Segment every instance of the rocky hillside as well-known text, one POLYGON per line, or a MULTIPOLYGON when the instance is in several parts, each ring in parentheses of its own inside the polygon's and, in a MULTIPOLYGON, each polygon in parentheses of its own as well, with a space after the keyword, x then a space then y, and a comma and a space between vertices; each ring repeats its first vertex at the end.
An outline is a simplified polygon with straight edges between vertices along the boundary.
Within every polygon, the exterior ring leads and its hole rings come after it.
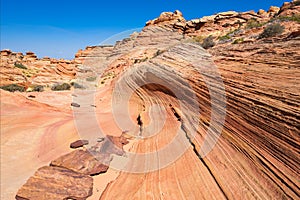
POLYGON ((49 87, 53 84, 59 82, 68 82, 75 78, 77 69, 74 61, 66 60, 62 59, 58 60, 47 57, 40 59, 32 52, 27 52, 25 56, 21 53, 16 53, 9 50, 1 50, 1 61, 0 66, 1 70, 0 73, 1 82, 1 86, 11 84, 18 84, 23 86, 27 89, 33 85, 40 85, 49 87))
MULTIPOLYGON (((148 21, 142 31, 134 34, 112 46, 87 47, 76 54, 75 59, 65 66, 65 71, 76 71, 76 77, 61 72, 58 79, 49 75, 48 84, 62 79, 69 82, 73 79, 84 87, 73 91, 72 100, 77 106, 69 110, 61 110, 48 99, 47 116, 51 114, 50 110, 64 113, 63 117, 74 120, 74 124, 69 125, 67 130, 63 121, 49 123, 45 120, 39 120, 43 125, 32 145, 32 153, 38 147, 39 156, 51 164, 46 166, 33 162, 38 168, 26 165, 32 176, 17 188, 14 194, 16 199, 274 199, 300 199, 299 176, 300 90, 299 86, 300 78, 300 5, 298 0, 290 3, 284 3, 281 8, 272 7, 267 11, 237 13, 232 11, 187 21, 180 11, 162 13, 158 18, 148 21), (51 150, 55 150, 56 132, 76 129, 81 138, 88 140, 86 147, 49 158, 46 154, 51 150)), ((33 101, 36 105, 45 106, 42 100, 43 93, 35 93, 37 100, 29 100, 26 93, 7 93, 2 91, 1 99, 5 107, 3 113, 9 113, 9 107, 27 109, 22 105, 11 105, 10 99, 16 94, 19 100, 31 106, 33 101)), ((35 58, 31 64, 25 65, 27 57, 17 61, 28 69, 21 69, 15 66, 16 61, 11 57, 14 53, 7 51, 2 52, 11 67, 1 66, 12 70, 1 74, 1 80, 7 80, 6 84, 14 83, 23 84, 24 80, 12 83, 7 77, 14 70, 20 70, 21 74, 32 68, 40 60, 35 58)), ((5 152, 15 156, 6 156, 4 161, 12 164, 12 157, 21 159, 22 153, 15 154, 7 149, 13 146, 9 141, 16 141, 13 137, 2 144, 5 152)), ((16 119, 19 124, 30 127, 25 111, 16 119)), ((5 133, 11 133, 10 118, 1 114, 5 122, 5 133)), ((6 171, 18 171, 19 166, 12 165, 6 171)), ((21 141, 31 141, 31 134, 26 134, 21 141)), ((6 175, 5 184, 10 184, 13 179, 6 175)))

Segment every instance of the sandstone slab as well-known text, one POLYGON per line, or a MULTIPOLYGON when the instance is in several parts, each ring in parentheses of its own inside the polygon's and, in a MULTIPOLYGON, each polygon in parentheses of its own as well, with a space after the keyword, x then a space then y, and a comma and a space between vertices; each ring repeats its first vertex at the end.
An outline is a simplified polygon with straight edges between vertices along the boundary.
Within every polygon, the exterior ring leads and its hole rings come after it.
POLYGON ((36 173, 31 177, 28 180, 22 188, 20 188, 16 196, 16 200, 48 200, 69 199, 84 200, 88 197, 92 195, 93 180, 92 177, 63 168, 46 166, 38 169, 36 173))
POLYGON ((74 171, 80 173, 87 175, 94 175, 106 172, 108 169, 111 158, 109 154, 100 154, 95 152, 91 152, 87 150, 76 150, 68 154, 62 156, 52 161, 50 165, 53 166, 66 168, 74 171))

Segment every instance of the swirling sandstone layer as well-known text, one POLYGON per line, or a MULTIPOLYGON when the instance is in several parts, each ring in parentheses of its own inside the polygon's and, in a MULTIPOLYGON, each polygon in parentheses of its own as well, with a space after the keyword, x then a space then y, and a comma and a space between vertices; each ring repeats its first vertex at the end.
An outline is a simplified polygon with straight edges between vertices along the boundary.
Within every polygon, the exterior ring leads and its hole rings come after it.
MULTIPOLYGON (((220 114, 226 112, 226 117, 221 136, 212 151, 203 160, 199 155, 202 143, 210 122, 211 99, 204 83, 195 71, 191 77, 190 72, 194 70, 189 61, 194 60, 193 56, 204 57, 200 47, 190 43, 179 44, 146 63, 153 71, 158 68, 156 73, 172 79, 172 83, 182 90, 182 86, 172 74, 163 69, 168 67, 181 72, 177 76, 182 75, 189 83, 193 83, 199 102, 201 113, 198 134, 192 142, 191 146, 180 158, 170 165, 158 171, 140 174, 122 172, 116 180, 110 184, 102 195, 101 199, 211 199, 295 199, 299 198, 299 138, 299 80, 299 38, 288 39, 282 38, 269 43, 264 41, 254 44, 227 45, 215 47, 208 51, 212 54, 224 82, 227 100, 227 106, 218 108, 220 114), (129 192, 124 192, 117 188, 122 188, 129 192), (281 52, 289 52, 288 55, 281 52)), ((137 143, 133 151, 140 152, 149 152, 156 151, 169 143, 178 131, 183 134, 180 129, 180 124, 171 109, 167 105, 172 104, 177 107, 175 98, 162 87, 145 87, 139 91, 141 104, 145 106, 146 117, 149 110, 149 106, 156 102, 167 107, 166 123, 162 131, 155 136, 137 143)), ((201 75, 210 80, 208 69, 201 75)), ((128 85, 136 82, 136 78, 126 80, 128 85)), ((218 85, 213 85, 211 90, 218 91, 218 85)), ((158 114, 150 120, 161 120, 158 114)), ((143 72, 136 72, 136 77, 142 76, 143 72)), ((197 113, 188 113, 192 115, 197 113)))
MULTIPOLYGON (((205 158, 201 158, 201 145, 210 121, 211 101, 210 96, 203 80, 195 72, 189 76, 196 66, 192 66, 193 56, 205 57, 200 48, 190 43, 183 43, 167 48, 167 51, 145 63, 154 71, 159 68, 156 73, 166 77, 172 78, 172 84, 182 89, 183 85, 165 69, 169 67, 178 72, 176 75, 184 77, 188 82, 192 83, 198 97, 201 112, 199 133, 191 143, 190 148, 175 162, 164 168, 153 172, 138 174, 122 172, 115 181, 109 184, 100 199, 225 199, 298 199, 300 194, 299 185, 299 126, 300 122, 299 109, 300 98, 299 79, 300 42, 299 37, 299 24, 295 22, 283 22, 287 30, 280 37, 249 41, 241 44, 219 44, 209 50, 212 55, 222 77, 225 86, 227 102, 226 108, 219 107, 219 114, 226 112, 226 117, 221 136, 213 149, 205 158), (126 193, 117 188, 126 189, 126 193)), ((181 127, 174 112, 167 105, 176 104, 176 100, 170 91, 166 91, 164 87, 154 86, 141 88, 134 102, 139 102, 145 106, 144 111, 148 117, 150 106, 156 103, 166 106, 167 111, 166 118, 167 122, 161 132, 153 137, 138 142, 132 151, 139 152, 148 152, 157 151, 172 140, 181 127)), ((178 23, 183 21, 177 12, 164 14, 152 22, 148 22, 143 32, 150 32, 158 27, 169 28, 178 31, 178 23)), ((260 28, 256 30, 246 30, 236 37, 252 37, 259 34, 264 29, 260 28)), ((137 66, 136 76, 127 77, 127 85, 132 86, 144 72, 137 66)), ((240 17, 237 13, 227 13, 222 19, 231 22, 231 18, 240 17)), ((289 12, 285 11, 287 4, 280 9, 274 9, 280 14, 289 12)), ((201 76, 210 80, 214 77, 209 77, 207 68, 201 76)), ((159 113, 150 120, 162 120, 159 113)), ((299 7, 292 6, 294 12, 299 13, 299 7)), ((221 18, 217 15, 212 19, 223 22, 221 18)), ((218 86, 214 84, 212 90, 218 91, 218 86)), ((205 34, 205 25, 204 30, 200 28, 198 32, 205 34)), ((155 43, 155 39, 150 39, 149 45, 155 43)), ((180 31, 186 32, 190 29, 184 29, 180 31)), ((203 59, 201 65, 206 65, 203 59)), ((163 162, 159 160, 158 165, 163 162)))
MULTIPOLYGON (((116 152, 124 158, 115 157, 105 165, 118 170, 116 174, 108 179, 104 176, 94 176, 93 195, 90 199, 252 199, 298 199, 300 195, 299 183, 300 115, 299 107, 300 103, 299 73, 300 50, 299 23, 292 20, 280 20, 280 16, 290 16, 299 14, 299 7, 294 3, 285 3, 281 8, 271 7, 269 11, 249 12, 244 13, 228 12, 196 20, 186 21, 180 12, 164 13, 157 19, 147 22, 147 26, 140 32, 118 43, 113 47, 93 47, 79 52, 76 57, 79 64, 77 78, 82 80, 95 75, 99 76, 88 88, 98 84, 97 91, 78 91, 73 94, 73 100, 81 106, 73 109, 73 114, 63 106, 54 106, 50 100, 45 101, 39 93, 36 100, 26 100, 19 94, 2 93, 8 97, 0 97, 5 106, 1 106, 1 122, 5 127, 6 142, 14 140, 7 135, 19 129, 13 129, 9 109, 32 110, 32 115, 42 120, 35 122, 41 127, 37 139, 42 135, 45 148, 39 146, 39 150, 44 154, 50 149, 46 141, 56 144, 56 129, 69 130, 70 136, 62 138, 69 141, 75 137, 74 124, 70 125, 69 120, 75 120, 79 134, 91 138, 81 138, 91 140, 97 136, 99 125, 106 135, 120 136, 124 132, 132 136, 131 142, 126 154, 116 152), (259 39, 258 36, 268 24, 273 23, 272 18, 286 27, 283 33, 274 37, 259 39), (214 35, 216 45, 206 51, 200 46, 198 39, 209 34, 214 35), (41 111, 37 107, 52 111, 55 119, 61 111, 60 122, 46 122, 47 117, 33 114, 41 111), (28 108, 15 104, 8 103, 8 98, 15 98, 28 104, 28 108), (248 28, 248 22, 253 18, 264 25, 253 28, 248 28), (176 148, 159 153, 161 149, 169 145, 175 139, 176 148), (118 164, 123 158, 129 160, 123 172, 118 164), (208 135, 213 148, 208 152, 204 152, 208 135), (116 118, 122 122, 131 119, 123 128, 116 122, 116 118), (216 38, 229 34, 231 38, 225 41, 216 38), (148 153, 148 156, 140 158, 136 153, 148 153), (114 95, 123 97, 131 93, 129 98, 118 98, 114 99, 114 95), (126 106, 116 107, 125 100, 126 106), (218 130, 222 130, 220 136, 216 138, 218 130), (129 116, 125 114, 128 106, 129 116), (222 104, 225 99, 226 105, 222 104)), ((84 153, 82 162, 76 162, 77 154, 83 150, 76 150, 59 158, 41 156, 55 167, 67 167, 84 177, 95 172, 85 167, 91 163, 97 165, 94 159, 84 153)), ((31 188, 38 188, 32 181, 35 175, 18 191, 26 191, 26 195, 33 196, 31 188)), ((1 145, 5 147, 6 161, 13 162, 9 148, 17 144, 6 145, 1 141, 1 145)), ((34 163, 34 167, 28 166, 27 177, 38 166, 46 163, 34 163)), ((91 184, 87 184, 84 197, 77 197, 85 200, 90 194, 91 184)), ((28 114, 24 113, 15 120, 28 124, 24 119, 28 114)), ((13 166, 3 170, 1 165, 1 172, 19 171, 13 166)), ((4 180, 7 184, 12 176, 6 175, 4 180)), ((21 153, 17 151, 14 158, 21 158, 21 153)), ((62 154, 68 151, 64 149, 56 152, 62 154)), ((24 176, 18 185, 25 182, 24 176)), ((29 153, 36 152, 33 147, 29 153)), ((54 188, 49 184, 49 191, 54 188)), ((60 148, 64 144, 58 143, 60 148)))

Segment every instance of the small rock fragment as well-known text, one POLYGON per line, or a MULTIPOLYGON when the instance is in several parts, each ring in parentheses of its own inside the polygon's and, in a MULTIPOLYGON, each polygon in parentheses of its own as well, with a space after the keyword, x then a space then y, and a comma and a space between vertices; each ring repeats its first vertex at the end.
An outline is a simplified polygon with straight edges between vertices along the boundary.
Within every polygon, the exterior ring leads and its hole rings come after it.
POLYGON ((83 145, 88 145, 89 143, 89 141, 87 140, 78 140, 74 142, 73 141, 70 145, 70 148, 74 148, 75 149, 81 147, 85 146, 83 145))
POLYGON ((80 107, 80 105, 76 103, 71 103, 71 106, 76 107, 80 107))

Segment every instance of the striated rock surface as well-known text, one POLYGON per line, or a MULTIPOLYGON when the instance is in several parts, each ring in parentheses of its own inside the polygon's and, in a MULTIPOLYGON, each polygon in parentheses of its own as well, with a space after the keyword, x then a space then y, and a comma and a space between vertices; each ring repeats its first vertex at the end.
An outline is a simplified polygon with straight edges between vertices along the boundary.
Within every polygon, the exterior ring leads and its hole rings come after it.
MULTIPOLYGON (((85 150, 75 150, 51 161, 51 168, 70 170, 83 176, 101 174, 93 177, 96 181, 92 189, 103 188, 92 199, 279 199, 299 199, 300 193, 299 187, 300 111, 299 65, 300 61, 300 24, 295 19, 300 7, 294 2, 285 4, 280 8, 272 7, 267 11, 237 13, 233 11, 225 12, 197 19, 186 21, 179 11, 163 13, 156 19, 149 21, 141 32, 119 42, 113 47, 96 46, 79 51, 76 57, 79 68, 76 78, 84 80, 95 75, 99 76, 89 85, 89 80, 82 84, 87 88, 98 83, 96 92, 82 91, 73 96, 81 106, 73 111, 73 120, 83 124, 76 124, 77 130, 80 134, 87 133, 89 141, 98 140, 97 144, 85 150), (279 23, 286 28, 282 33, 264 38, 259 37, 266 27, 275 23, 279 23), (209 35, 213 36, 214 45, 206 51, 200 46, 209 35), (111 136, 96 135, 99 127, 111 136), (129 137, 134 138, 130 143, 130 148, 123 149, 129 137), (114 175, 108 174, 112 167, 118 171, 114 175), (122 159, 112 158, 111 154, 119 155, 122 159), (175 142, 175 148, 166 148, 175 142), (129 135, 120 137, 121 131, 129 135), (213 146, 210 152, 204 151, 213 146), (223 104, 224 92, 226 105, 223 104), (130 94, 129 99, 123 98, 130 94)), ((27 194, 38 186, 25 184, 19 191, 17 197, 23 190, 27 194)), ((7 55, 10 51, 4 51, 0 54, 7 55)), ((53 129, 49 128, 48 133, 54 133, 53 129)), ((48 134, 47 138, 53 139, 52 135, 48 134)))
POLYGON ((26 183, 18 192, 16 196, 16 200, 36 200, 65 199, 69 199, 84 200, 92 195, 93 179, 89 176, 84 175, 67 169, 55 167, 50 167, 46 166, 39 169, 37 171, 26 183))
POLYGON ((11 50, 2 50, 1 53, 0 71, 1 85, 16 84, 25 86, 25 90, 36 85, 48 86, 50 87, 56 83, 70 82, 76 75, 77 68, 74 61, 61 59, 51 59, 47 57, 39 59, 33 52, 26 52, 26 56, 21 53, 12 52, 11 50))
POLYGON ((109 162, 111 161, 110 155, 108 154, 100 154, 98 155, 94 153, 94 154, 86 150, 75 150, 75 151, 60 157, 57 159, 51 162, 50 166, 53 166, 65 168, 69 169, 73 171, 88 175, 94 175, 106 172, 109 166, 109 162))
MULTIPOLYGON (((237 27, 242 25, 234 24, 239 20, 245 28, 241 30, 230 38, 229 42, 219 42, 212 48, 207 51, 213 56, 208 56, 197 43, 185 41, 168 46, 168 40, 164 41, 164 50, 158 56, 152 57, 148 54, 148 59, 143 63, 131 65, 124 65, 123 68, 132 71, 124 83, 133 88, 142 79, 156 81, 160 78, 152 78, 146 75, 143 66, 150 66, 147 72, 169 80, 170 84, 161 81, 167 88, 157 85, 139 87, 138 94, 132 101, 144 108, 138 113, 145 122, 162 120, 159 114, 151 117, 150 107, 156 102, 165 107, 166 111, 166 123, 161 131, 154 136, 148 138, 146 132, 142 134, 145 138, 137 143, 131 151, 141 153, 146 153, 157 151, 173 140, 176 132, 182 134, 182 142, 189 140, 183 133, 189 134, 195 124, 191 123, 192 127, 185 127, 191 118, 184 116, 198 116, 195 112, 186 113, 185 109, 176 104, 176 99, 170 90, 183 87, 178 77, 184 77, 193 87, 198 99, 201 112, 199 117, 200 125, 194 139, 190 141, 190 148, 177 160, 168 166, 157 171, 139 174, 122 172, 115 181, 111 182, 99 199, 243 199, 298 199, 300 194, 299 185, 299 145, 300 103, 299 72, 300 52, 299 23, 292 20, 280 20, 277 15, 279 8, 271 7, 267 14, 262 11, 258 14, 251 12, 242 13, 230 12, 223 13, 197 20, 188 21, 182 34, 199 36, 207 34, 224 35, 237 27), (212 106, 216 106, 219 115, 226 114, 222 133, 216 145, 207 156, 201 159, 203 141, 209 129, 217 130, 220 124, 211 125, 212 115, 212 106), (210 100, 210 92, 207 88, 207 80, 212 84, 210 90, 220 93, 220 85, 213 85, 215 77, 210 75, 211 64, 210 59, 214 61, 222 77, 226 92, 226 107, 218 107, 218 103, 210 100), (267 25, 272 23, 271 19, 275 20, 285 26, 285 32, 278 36, 262 39, 257 37, 267 25), (252 28, 246 27, 253 17, 266 24, 252 28), (201 76, 195 70, 194 58, 198 58, 199 66, 203 66, 201 76), (232 43, 237 38, 246 38, 240 43, 232 43), (117 188, 122 188, 129 192, 125 194, 117 188)), ((149 23, 140 34, 144 36, 143 41, 144 45, 155 43, 150 32, 161 28, 168 32, 167 27, 178 30, 171 17, 169 24, 163 23, 149 23)), ((162 165, 167 157, 161 157, 157 160, 150 156, 136 168, 130 167, 138 171, 140 167, 147 171, 151 165, 148 161, 157 162, 158 166, 162 165)), ((300 10, 295 5, 289 4, 291 9, 300 10)), ((173 154, 169 151, 168 157, 173 154)), ((121 90, 126 89, 125 85, 121 90)))
MULTIPOLYGON (((93 185, 93 180, 90 176, 96 175, 107 172, 110 163, 112 159, 111 154, 123 155, 123 145, 128 143, 127 139, 122 136, 118 137, 108 136, 100 143, 93 146, 88 150, 87 149, 81 150, 75 150, 67 154, 61 156, 50 163, 50 166, 46 166, 38 169, 34 175, 28 179, 26 183, 18 190, 16 197, 17 200, 26 199, 45 199, 49 200, 64 199, 74 199, 83 200, 92 195, 93 185)), ((81 142, 87 144, 87 142, 78 139, 77 143, 81 142)))

